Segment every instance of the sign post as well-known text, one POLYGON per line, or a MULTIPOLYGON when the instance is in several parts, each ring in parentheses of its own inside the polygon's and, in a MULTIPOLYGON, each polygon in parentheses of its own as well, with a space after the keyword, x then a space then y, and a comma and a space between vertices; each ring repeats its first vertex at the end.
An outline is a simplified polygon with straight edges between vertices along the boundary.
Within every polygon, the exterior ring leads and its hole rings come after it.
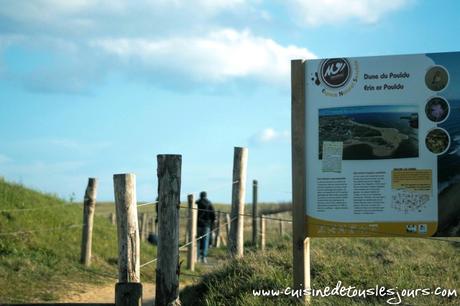
POLYGON ((293 285, 294 289, 301 290, 310 288, 310 240, 305 236, 306 222, 307 197, 306 194, 306 142, 305 118, 306 114, 305 89, 305 62, 301 60, 295 60, 291 62, 291 105, 292 109, 291 120, 292 150, 292 163, 293 217, 292 227, 293 231, 293 285))

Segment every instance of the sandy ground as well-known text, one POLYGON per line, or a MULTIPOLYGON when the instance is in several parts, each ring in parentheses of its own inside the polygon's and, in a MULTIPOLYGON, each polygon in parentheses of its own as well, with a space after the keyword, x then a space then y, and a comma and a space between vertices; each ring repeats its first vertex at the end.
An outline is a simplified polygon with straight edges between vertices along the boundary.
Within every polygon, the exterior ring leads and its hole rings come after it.
MULTIPOLYGON (((84 284, 75 284, 71 287, 75 288, 70 291, 56 302, 63 303, 114 303, 115 287, 116 280, 105 285, 97 285, 99 286, 84 284)), ((143 282, 143 305, 154 305, 155 288, 155 284, 143 282)), ((217 265, 218 261, 214 258, 208 257, 208 264, 196 263, 200 265, 203 272, 209 272, 217 265)), ((180 280, 179 290, 181 290, 188 285, 192 284, 192 282, 180 280)))
MULTIPOLYGON (((96 287, 87 285, 83 285, 79 284, 74 291, 71 292, 58 301, 61 303, 68 303, 72 302, 85 303, 114 303, 115 289, 115 283, 96 287)), ((150 283, 143 283, 143 305, 153 305, 153 299, 155 292, 155 285, 150 283)))

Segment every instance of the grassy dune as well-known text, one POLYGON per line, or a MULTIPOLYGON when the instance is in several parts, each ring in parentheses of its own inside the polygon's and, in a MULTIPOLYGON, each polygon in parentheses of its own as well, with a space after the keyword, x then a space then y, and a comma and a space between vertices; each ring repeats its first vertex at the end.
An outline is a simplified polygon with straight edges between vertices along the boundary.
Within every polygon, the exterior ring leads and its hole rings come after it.
MULTIPOLYGON (((109 222, 109 215, 114 212, 114 204, 109 202, 96 204, 96 215, 94 221, 92 266, 86 269, 79 262, 82 225, 82 204, 66 202, 53 195, 45 194, 26 188, 21 185, 7 182, 0 178, 0 303, 13 303, 57 301, 59 297, 79 288, 79 284, 97 284, 116 282, 117 272, 117 246, 116 227, 109 222)), ((146 243, 141 243, 141 264, 156 257, 156 248, 146 243)), ((194 273, 185 270, 180 282, 186 283, 196 280, 196 275, 209 270, 199 265, 194 273)), ((141 269, 141 280, 150 282, 155 279, 155 263, 141 269)), ((187 209, 180 209, 180 244, 185 243, 185 227, 187 219, 187 209)), ((155 205, 139 206, 139 212, 154 216, 155 205)), ((216 203, 215 208, 225 212, 230 212, 230 205, 216 203)), ((250 240, 250 231, 251 219, 246 217, 246 238, 250 240)), ((213 250, 213 253, 221 254, 221 260, 225 260, 226 250, 213 250)), ((264 205, 266 209, 277 208, 278 205, 264 205)), ((186 259, 186 253, 181 251, 181 260, 186 259)), ((252 213, 249 205, 245 211, 252 213)), ((222 228, 224 237, 226 231, 222 228)))
MULTIPOLYGON (((81 236, 82 210, 80 205, 66 203, 54 196, 44 194, 25 188, 20 185, 8 183, 0 178, 0 303, 48 301, 57 300, 59 296, 76 287, 78 283, 98 284, 99 283, 116 282, 117 272, 117 242, 115 226, 111 225, 106 217, 96 216, 94 221, 93 244, 93 259, 91 268, 85 268, 79 264, 81 236), (8 234, 12 232, 22 232, 24 233, 8 234), (74 224, 78 225, 74 227, 67 227, 74 224), (16 210, 18 209, 34 209, 32 210, 16 210)), ((154 247, 142 243, 141 250, 141 264, 155 257, 156 251, 154 247)), ((143 267, 141 278, 146 279, 154 279, 154 266, 143 267)))
MULTIPOLYGON (((0 179, 0 303, 54 301, 82 283, 97 284, 116 282, 117 243, 115 226, 111 225, 107 217, 113 209, 113 204, 97 204, 93 241, 93 265, 88 269, 79 264, 82 215, 81 204, 71 204, 51 195, 46 195, 0 179)), ((391 239, 387 238, 369 239, 312 239, 311 253, 312 261, 312 285, 316 290, 329 286, 334 287, 340 280, 345 287, 354 286, 360 289, 375 288, 376 285, 401 289, 434 288, 438 287, 456 289, 460 294, 460 245, 456 243, 426 239, 391 239)), ((225 248, 211 250, 217 261, 223 263, 218 269, 206 275, 202 280, 182 292, 182 300, 185 305, 296 305, 296 300, 286 296, 276 297, 254 297, 252 289, 282 289, 292 285, 290 226, 286 223, 284 238, 279 235, 279 221, 271 220, 267 222, 267 251, 262 253, 253 249, 250 242, 250 218, 245 218, 246 257, 239 261, 229 261, 225 248)), ((313 298, 314 305, 385 305, 388 297, 348 298, 331 297, 327 298, 313 298)), ((444 298, 433 296, 419 296, 415 298, 405 297, 401 305, 460 305, 460 298, 444 298)), ((180 281, 190 282, 209 269, 199 264, 195 273, 184 270, 180 281)), ((142 242, 141 249, 141 264, 155 257, 155 248, 142 242)), ((153 281, 155 265, 150 265, 142 269, 141 277, 143 281, 153 281)), ((184 238, 186 210, 181 211, 181 242, 184 238)), ((153 213, 155 206, 142 206, 139 211, 153 213)), ((229 210, 229 205, 217 205, 216 209, 229 210)), ((277 216, 289 220, 289 213, 281 213, 277 216)), ((250 213, 250 206, 245 210, 250 213)))
MULTIPOLYGON (((408 289, 427 288, 434 289, 438 287, 454 289, 460 294, 460 245, 455 243, 420 239, 392 239, 388 238, 368 239, 359 238, 313 239, 311 249, 312 269, 312 288, 321 289, 327 286, 335 287, 339 280, 345 287, 354 286, 359 289, 375 288, 376 285, 392 288, 408 289)), ((249 251, 243 260, 227 262, 217 270, 207 276, 198 284, 183 291, 181 300, 187 305, 296 305, 298 301, 288 296, 272 297, 254 297, 252 289, 281 289, 292 286, 291 242, 286 236, 284 241, 272 244, 270 249, 264 253, 249 251)), ((385 302, 389 297, 348 298, 344 297, 315 297, 312 305, 389 305, 385 302)), ((419 296, 414 298, 403 296, 401 305, 460 305, 460 297, 450 299, 434 296, 419 296)))

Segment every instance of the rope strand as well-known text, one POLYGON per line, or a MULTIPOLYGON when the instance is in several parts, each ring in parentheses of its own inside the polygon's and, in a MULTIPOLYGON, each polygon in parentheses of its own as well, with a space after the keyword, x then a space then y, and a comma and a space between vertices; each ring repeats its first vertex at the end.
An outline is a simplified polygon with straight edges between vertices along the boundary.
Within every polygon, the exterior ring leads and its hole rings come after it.
MULTIPOLYGON (((215 228, 208 233, 195 238, 195 239, 179 247, 179 251, 180 250, 188 246, 194 242, 196 242, 202 238, 209 235, 218 229, 232 222, 237 218, 235 217, 228 222, 222 224, 218 227, 215 228)), ((141 268, 158 260, 158 258, 156 258, 141 265, 140 266, 141 268)))

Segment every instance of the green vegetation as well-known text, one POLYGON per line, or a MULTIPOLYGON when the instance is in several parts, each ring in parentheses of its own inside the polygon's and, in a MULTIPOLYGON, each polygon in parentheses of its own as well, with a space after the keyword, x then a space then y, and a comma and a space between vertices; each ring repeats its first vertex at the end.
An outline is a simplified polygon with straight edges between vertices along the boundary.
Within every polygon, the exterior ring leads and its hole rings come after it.
MULTIPOLYGON (((188 214, 188 203, 181 203, 180 216, 179 241, 181 246, 186 243, 185 239, 186 235, 186 229, 188 214)), ((97 208, 95 214, 108 219, 112 213, 115 213, 115 207, 113 202, 97 203, 97 208)), ((258 207, 259 213, 269 213, 275 211, 284 210, 288 207, 291 207, 288 204, 260 203, 258 207)), ((251 240, 252 230, 252 218, 249 216, 252 215, 252 205, 245 205, 245 214, 249 215, 245 217, 245 237, 248 241, 251 240)), ((147 213, 151 217, 157 216, 156 215, 155 205, 145 205, 138 208, 138 213, 147 213)), ((213 205, 215 210, 230 214, 231 206, 232 205, 219 203, 214 203, 213 205)), ((279 214, 276 216, 285 219, 290 219, 290 214, 279 214)), ((221 215, 221 224, 225 223, 225 216, 221 215)), ((225 232, 225 228, 223 225, 220 231, 225 232)), ((289 227, 287 223, 285 228, 289 227)), ((278 227, 273 226, 274 229, 278 227)), ((266 238, 270 239, 270 236, 266 238)))
MULTIPOLYGON (((71 204, 51 195, 46 195, 0 179, 0 303, 55 301, 62 295, 77 290, 79 284, 103 284, 116 282, 117 242, 115 226, 111 225, 107 217, 113 210, 113 204, 97 204, 93 240, 93 259, 91 268, 85 268, 79 263, 81 235, 82 211, 81 204, 71 204)), ((376 285, 401 289, 434 288, 438 287, 456 289, 460 294, 460 260, 458 243, 425 239, 395 239, 383 238, 361 239, 360 238, 313 239, 311 248, 313 289, 322 289, 327 286, 334 287, 340 280, 345 287, 354 286, 359 289, 375 288, 376 285)), ((279 220, 267 220, 267 250, 263 253, 254 249, 250 241, 250 229, 251 218, 245 218, 246 254, 243 260, 229 262, 226 248, 211 249, 211 255, 214 262, 220 263, 218 269, 212 270, 211 266, 199 265, 194 273, 183 268, 181 272, 181 284, 195 284, 184 289, 180 297, 185 305, 296 305, 296 299, 287 296, 273 297, 254 297, 252 289, 282 289, 292 285, 290 226, 285 225, 283 239, 279 235, 279 220), (201 279, 202 273, 208 273, 201 279)), ((318 298, 313 298, 314 305, 385 305, 388 297, 349 298, 339 297, 318 298)), ((433 296, 419 296, 415 298, 403 297, 403 305, 459 305, 459 298, 445 298, 433 296)), ((155 258, 156 248, 142 242, 141 251, 141 264, 155 258)), ((142 280, 154 279, 155 264, 142 268, 142 280)), ((181 213, 181 243, 184 238, 186 208, 181 213)), ((154 206, 142 206, 140 212, 154 213, 154 206)), ((217 209, 229 211, 229 205, 217 205, 217 209)), ((289 213, 281 213, 275 217, 290 219, 289 213)), ((267 205, 268 209, 276 209, 276 205, 267 205)), ((246 207, 246 213, 251 213, 250 207, 246 207)), ((185 253, 181 252, 181 260, 185 258, 185 253)))
MULTIPOLYGON (((96 216, 94 221, 93 242, 93 253, 92 264, 90 268, 83 267, 79 262, 80 255, 82 212, 81 205, 71 204, 51 195, 47 195, 25 188, 20 185, 8 183, 0 178, 0 303, 8 303, 50 301, 57 300, 60 295, 77 288, 77 284, 85 283, 92 284, 98 284, 111 282, 115 283, 117 275, 117 246, 116 227, 110 223, 106 217, 96 216), (77 225, 72 227, 68 225, 77 225)), ((156 257, 156 248, 142 242, 141 249, 141 264, 156 257)), ((154 265, 150 265, 143 268, 141 279, 154 278, 154 265)))
MULTIPOLYGON (((434 289, 438 287, 454 289, 460 294, 460 257, 458 253, 460 245, 452 242, 436 241, 424 239, 362 238, 333 238, 321 239, 312 239, 311 253, 312 287, 320 290, 328 286, 334 288, 339 280, 345 287, 354 286, 359 289, 373 288, 377 285, 389 288, 409 289, 426 288, 434 289)), ((285 240, 273 244, 263 253, 249 250, 243 259, 238 261, 227 261, 218 269, 205 276, 201 282, 184 290, 181 295, 181 299, 185 305, 297 305, 296 299, 287 296, 271 297, 253 297, 253 289, 280 289, 292 287, 292 262, 291 243, 286 235, 285 240)), ((388 305, 386 301, 388 297, 349 298, 345 297, 315 297, 312 305, 388 305)), ((414 298, 404 297, 401 305, 459 305, 460 297, 450 299, 434 296, 419 296, 414 298)))
MULTIPOLYGON (((0 178, 0 303, 10 303, 56 301, 64 294, 81 290, 81 284, 97 284, 115 283, 117 275, 117 246, 116 227, 110 223, 109 218, 115 207, 112 202, 96 203, 96 215, 94 220, 92 265, 87 269, 79 263, 81 242, 82 204, 67 202, 53 195, 45 194, 26 188, 18 184, 9 183, 0 178)), ((156 258, 156 248, 146 243, 141 243, 141 264, 156 258)), ((198 265, 195 273, 185 270, 181 280, 183 284, 196 280, 198 275, 208 271, 209 267, 198 265)), ((141 268, 141 280, 155 279, 155 263, 141 268)), ((187 209, 181 209, 180 230, 180 244, 185 244, 185 230, 187 209)), ((155 212, 155 205, 139 206, 139 212, 153 216, 155 212)), ((216 210, 230 212, 230 205, 215 204, 216 210)), ((226 254, 226 250, 213 250, 214 254, 224 260, 226 254)), ((186 258, 185 252, 181 252, 181 260, 186 258)), ((251 218, 246 218, 247 225, 251 222, 251 218)), ((251 213, 251 209, 248 205, 246 212, 251 213)), ((276 208, 276 205, 266 205, 270 208, 276 208)))

